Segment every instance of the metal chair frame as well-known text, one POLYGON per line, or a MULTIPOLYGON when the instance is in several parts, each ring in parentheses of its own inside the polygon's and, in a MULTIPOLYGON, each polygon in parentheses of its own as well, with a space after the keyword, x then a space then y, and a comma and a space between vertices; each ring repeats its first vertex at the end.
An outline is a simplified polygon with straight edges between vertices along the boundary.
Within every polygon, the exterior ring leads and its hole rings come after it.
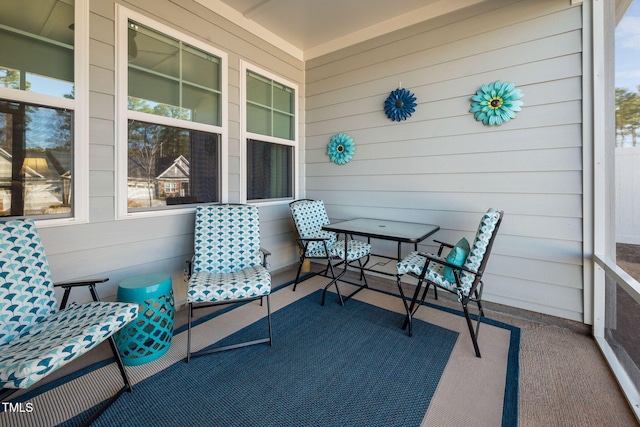
MULTIPOLYGON (((484 284, 482 279, 496 236, 504 215, 504 211, 499 211, 499 217, 487 246, 478 271, 473 271, 463 266, 458 266, 447 262, 440 256, 444 248, 453 248, 454 245, 436 240, 433 241, 440 244, 437 257, 427 253, 420 252, 419 255, 427 259, 421 275, 409 274, 419 280, 408 308, 402 328, 404 330, 408 327, 408 335, 412 336, 412 317, 425 300, 430 286, 433 285, 436 300, 438 287, 452 293, 458 294, 463 311, 473 344, 476 357, 480 358, 481 354, 478 343, 478 337, 481 321, 484 316, 484 311, 481 303, 484 284), (424 278, 431 263, 443 265, 452 269, 458 289, 462 289, 460 275, 463 271, 475 276, 468 294, 458 293, 442 287, 424 278), (469 303, 475 303, 477 307, 476 323, 474 327, 469 308, 469 303), (426 283, 418 304, 418 299, 421 288, 426 281, 426 283)), ((398 287, 400 287, 401 276, 397 276, 398 287)), ((403 299, 405 306, 407 302, 403 299)))
MULTIPOLYGON (((133 388, 127 372, 125 368, 118 350, 117 349, 113 335, 107 339, 123 380, 124 385, 113 395, 101 404, 97 410, 86 421, 81 424, 83 426, 89 426, 117 400, 124 392, 132 392, 133 388)), ((54 284, 54 287, 59 287, 64 289, 64 293, 60 305, 60 312, 66 308, 71 289, 82 286, 88 286, 90 292, 95 303, 100 301, 95 285, 109 280, 105 278, 100 279, 68 282, 54 284)), ((3 388, 0 391, 0 401, 6 402, 6 399, 21 389, 3 388)))
MULTIPOLYGON (((270 294, 255 297, 245 298, 227 301, 209 302, 188 302, 188 318, 187 351, 186 363, 189 363, 191 358, 205 355, 244 347, 259 344, 267 343, 271 346, 273 343, 272 324, 270 302, 270 294), (267 302, 268 337, 250 341, 224 346, 205 349, 195 352, 191 352, 191 337, 193 316, 195 310, 225 305, 249 302, 259 300, 262 307, 263 299, 266 296, 267 302)), ((260 251, 262 255, 262 267, 268 268, 267 257, 272 253, 260 246, 260 251)), ((186 272, 188 281, 192 274, 193 263, 193 259, 187 261, 188 266, 186 272)), ((220 206, 248 206, 243 204, 229 203, 220 206)))
MULTIPOLYGON (((335 268, 342 266, 347 262, 345 259, 331 256, 327 245, 328 238, 302 238, 296 225, 296 232, 298 235, 297 241, 300 249, 300 258, 295 281, 294 280, 293 292, 297 288, 303 264, 306 259, 319 259, 326 260, 327 264, 323 271, 317 274, 332 279, 323 290, 321 305, 324 305, 326 292, 330 286, 335 285, 340 304, 344 307, 344 301, 354 295, 355 293, 344 298, 338 286, 338 281, 350 284, 352 283, 341 278, 342 274, 338 275, 335 274, 335 268), (313 242, 322 242, 326 256, 322 257, 312 257, 306 256, 308 245, 313 242), (339 259, 337 263, 333 264, 331 259, 339 259)), ((345 268, 350 266, 360 270, 360 279, 365 284, 359 288, 356 292, 368 287, 367 279, 363 269, 362 258, 348 262, 345 268), (358 265, 352 265, 357 260, 358 265)), ((296 203, 303 202, 314 202, 317 200, 311 199, 299 199, 288 203, 291 210, 296 203)), ((367 255, 364 265, 368 262, 370 255, 367 255)), ((338 235, 336 240, 340 240, 338 235)), ((352 236, 346 236, 352 239, 352 236)))

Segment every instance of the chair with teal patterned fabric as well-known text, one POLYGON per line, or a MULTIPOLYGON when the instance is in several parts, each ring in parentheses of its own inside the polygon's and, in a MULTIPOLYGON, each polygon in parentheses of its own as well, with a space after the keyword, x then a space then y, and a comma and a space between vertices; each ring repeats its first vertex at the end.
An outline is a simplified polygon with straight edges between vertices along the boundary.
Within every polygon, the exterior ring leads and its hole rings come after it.
POLYGON ((53 284, 49 267, 39 234, 33 221, 29 219, 15 219, 0 222, 0 400, 4 402, 6 398, 21 389, 27 389, 45 377, 108 339, 125 385, 85 422, 90 424, 125 391, 131 391, 132 387, 113 340, 113 334, 137 317, 138 305, 118 302, 100 302, 94 285, 108 279, 91 280, 53 284), (73 303, 66 307, 71 289, 79 286, 88 286, 94 301, 84 304, 73 303), (59 310, 53 286, 65 289, 59 310))
POLYGON ((336 233, 323 230, 322 227, 330 223, 323 200, 300 199, 290 203, 290 208, 298 236, 298 241, 300 249, 300 259, 293 290, 295 291, 299 280, 302 267, 306 259, 319 259, 326 260, 327 264, 322 274, 326 276, 329 272, 333 280, 329 285, 335 283, 337 294, 342 305, 343 299, 337 283, 334 267, 341 265, 346 261, 350 264, 357 261, 361 272, 360 278, 366 283, 366 277, 362 272, 362 259, 369 256, 371 252, 371 245, 363 241, 351 239, 347 240, 346 257, 345 256, 345 243, 339 239, 336 233), (334 265, 331 260, 339 261, 334 265))
POLYGON ((193 357, 256 344, 267 343, 272 344, 272 334, 270 305, 271 277, 266 267, 266 258, 270 253, 260 247, 260 229, 258 208, 253 205, 201 205, 196 208, 194 238, 194 256, 189 263, 187 292, 188 314, 187 362, 193 357), (264 296, 267 301, 268 337, 246 342, 192 352, 191 347, 192 323, 194 310, 213 306, 258 300, 262 303, 264 296))
POLYGON ((419 279, 410 305, 403 299, 407 313, 404 324, 403 329, 408 326, 409 335, 412 335, 412 317, 419 307, 423 304, 428 290, 431 285, 445 290, 457 295, 462 307, 471 336, 476 356, 481 357, 477 339, 481 321, 484 314, 481 303, 483 287, 482 277, 499 227, 505 212, 490 208, 483 216, 478 227, 472 248, 464 238, 454 245, 438 241, 440 247, 437 255, 428 254, 415 251, 407 255, 404 259, 397 263, 397 285, 401 290, 401 279, 403 275, 408 274, 419 279), (478 311, 475 329, 467 306, 469 302, 477 303, 478 311), (446 258, 442 257, 444 247, 451 249, 446 258), (420 302, 418 299, 421 288, 426 283, 420 302))

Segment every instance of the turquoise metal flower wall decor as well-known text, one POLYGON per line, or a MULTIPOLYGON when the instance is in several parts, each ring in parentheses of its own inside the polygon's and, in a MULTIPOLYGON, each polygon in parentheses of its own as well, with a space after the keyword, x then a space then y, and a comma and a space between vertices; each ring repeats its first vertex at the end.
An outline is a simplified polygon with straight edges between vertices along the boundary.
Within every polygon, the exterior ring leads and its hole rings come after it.
POLYGON ((343 165, 350 161, 355 152, 355 143, 350 135, 344 133, 340 133, 333 136, 332 137, 328 145, 327 153, 332 161, 337 164, 343 165))
POLYGON ((498 80, 488 85, 483 85, 481 89, 477 91, 476 95, 471 97, 472 103, 469 112, 473 113, 476 120, 481 122, 486 126, 500 125, 516 117, 516 112, 521 111, 521 106, 523 103, 518 100, 524 96, 519 89, 515 89, 515 84, 498 80))
POLYGON ((394 121, 398 121, 407 120, 415 110, 416 104, 416 98, 414 94, 408 90, 402 88, 398 88, 390 93, 385 102, 385 112, 390 119, 394 121))

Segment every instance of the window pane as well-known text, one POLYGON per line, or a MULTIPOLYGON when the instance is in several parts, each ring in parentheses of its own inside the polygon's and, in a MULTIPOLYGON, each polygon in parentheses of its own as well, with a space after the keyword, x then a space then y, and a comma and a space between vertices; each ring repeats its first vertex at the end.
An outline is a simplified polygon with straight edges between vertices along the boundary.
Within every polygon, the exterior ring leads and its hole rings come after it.
POLYGON ((273 136, 289 140, 294 140, 294 128, 293 117, 289 115, 283 114, 278 112, 274 112, 273 121, 273 136))
POLYGON ((129 64, 138 67, 169 77, 176 79, 180 78, 180 65, 179 61, 180 47, 179 41, 172 39, 130 20, 128 34, 128 52, 129 64))
POLYGON ((274 109, 287 113, 292 114, 294 113, 294 91, 287 87, 276 84, 274 84, 273 91, 273 95, 274 101, 273 105, 274 109))
POLYGON ((219 109, 220 101, 220 94, 185 84, 183 87, 183 105, 188 112, 192 115, 192 121, 208 124, 215 125, 221 122, 221 113, 219 109))
MULTIPOLYGON (((160 115, 166 115, 165 111, 154 110, 154 106, 161 105, 179 108, 180 102, 180 89, 177 81, 143 71, 129 68, 129 96, 140 100, 141 102, 128 105, 130 110, 140 111, 160 115)), ((190 117, 185 119, 190 120, 190 117)))
POLYGON ((73 98, 74 64, 74 34, 73 30, 74 18, 74 7, 71 1, 30 0, 26 2, 12 1, 0 1, 0 44, 2 51, 0 58, 0 86, 56 96, 73 98))
POLYGON ((295 91, 291 88, 280 84, 272 80, 247 70, 246 82, 247 88, 246 128, 249 132, 291 140, 295 140, 295 91))
POLYGON ((247 104, 247 131, 270 136, 272 135, 271 124, 271 110, 266 108, 250 104, 247 104))
POLYGON ((128 83, 129 109, 147 113, 217 126, 221 125, 221 89, 220 70, 221 62, 219 58, 141 25, 133 21, 129 21, 128 57, 129 61, 128 83))
POLYGON ((129 210, 155 208, 159 209, 171 205, 215 202, 219 202, 219 134, 208 133, 129 120, 128 151, 128 202, 129 210))
POLYGON ((72 213, 71 204, 73 168, 72 160, 73 156, 72 144, 73 138, 73 113, 67 110, 32 105, 23 103, 0 101, 0 216, 29 216, 70 217, 72 213))
POLYGON ((247 146, 248 150, 247 167, 248 174, 247 181, 247 196, 249 200, 289 198, 293 197, 293 147, 253 140, 247 140, 247 146))
POLYGON ((260 105, 270 107, 272 106, 271 95, 271 81, 250 72, 247 72, 247 100, 260 105))
POLYGON ((186 45, 183 52, 183 80, 215 90, 220 91, 220 77, 219 73, 220 65, 220 60, 216 57, 186 45))

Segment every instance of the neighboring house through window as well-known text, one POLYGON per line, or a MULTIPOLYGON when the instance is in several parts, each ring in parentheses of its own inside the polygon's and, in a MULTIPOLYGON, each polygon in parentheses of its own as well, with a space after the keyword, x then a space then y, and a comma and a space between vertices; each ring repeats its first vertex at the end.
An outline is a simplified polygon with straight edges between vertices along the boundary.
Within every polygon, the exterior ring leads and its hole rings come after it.
POLYGON ((120 58, 126 57, 125 66, 119 69, 121 84, 119 105, 125 116, 120 118, 119 134, 127 143, 126 150, 120 146, 119 189, 121 206, 118 210, 122 217, 132 213, 164 210, 176 205, 218 202, 222 201, 222 157, 225 98, 223 90, 226 78, 223 72, 224 54, 194 39, 120 7, 120 25, 127 29, 121 27, 119 48, 120 58))
POLYGON ((83 123, 75 116, 78 105, 75 65, 77 61, 75 35, 78 30, 85 30, 84 24, 76 22, 76 5, 85 10, 87 3, 83 0, 72 1, 30 0, 29 2, 7 1, 0 2, 0 44, 2 51, 0 58, 0 216, 29 216, 38 219, 69 218, 74 216, 74 200, 86 180, 78 179, 78 170, 86 171, 86 164, 76 164, 77 147, 73 141, 84 139, 76 137, 78 123, 83 123))
POLYGON ((296 192, 295 183, 295 167, 297 155, 297 86, 265 71, 243 63, 242 70, 244 92, 246 152, 246 200, 252 202, 283 200, 293 199, 296 192))

